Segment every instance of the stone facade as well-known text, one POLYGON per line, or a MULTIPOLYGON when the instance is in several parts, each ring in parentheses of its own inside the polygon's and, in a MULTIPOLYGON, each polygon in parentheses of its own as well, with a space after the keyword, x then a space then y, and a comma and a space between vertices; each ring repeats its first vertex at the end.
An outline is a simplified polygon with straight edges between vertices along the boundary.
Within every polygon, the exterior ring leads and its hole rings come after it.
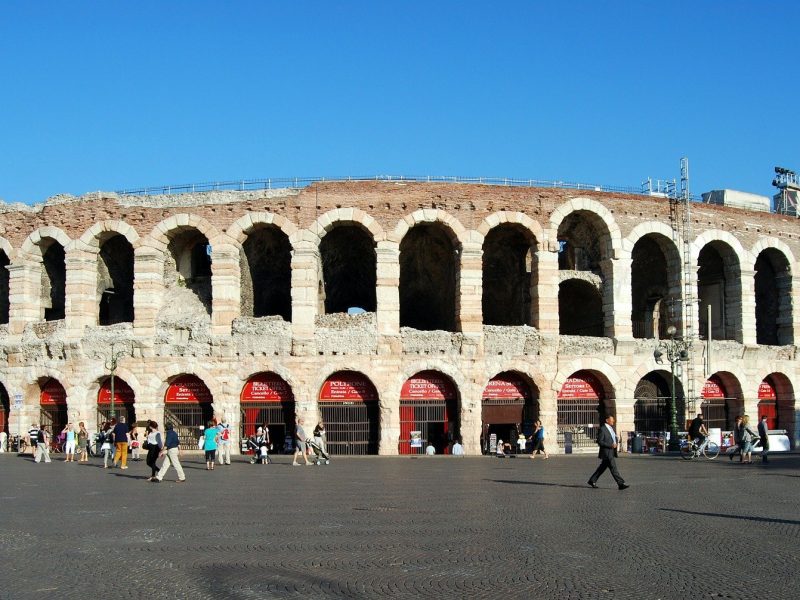
MULTIPOLYGON (((379 453, 396 455, 402 435, 400 394, 405 381, 420 372, 437 371, 456 387, 456 414, 450 416, 469 454, 481 452, 483 390, 499 374, 512 373, 529 386, 535 412, 547 428, 550 451, 559 451, 555 430, 565 428, 557 398, 562 386, 577 373, 590 373, 607 408, 616 414, 620 431, 634 431, 636 391, 641 380, 669 377, 669 367, 655 362, 652 351, 667 322, 682 330, 680 302, 684 259, 692 264, 690 290, 712 309, 709 373, 705 345, 698 340, 691 355, 697 394, 712 374, 725 387, 731 410, 758 414, 758 387, 767 377, 776 393, 779 425, 797 439, 794 392, 797 377, 796 344, 800 335, 793 267, 800 245, 800 226, 794 218, 702 204, 692 204, 693 232, 688 258, 670 224, 670 203, 662 198, 612 193, 478 185, 380 182, 330 182, 297 189, 133 197, 99 192, 79 198, 57 197, 38 207, 6 206, 0 209, 0 246, 9 271, 0 308, 8 321, 0 326, 0 379, 10 435, 39 421, 42 390, 53 379, 65 388, 69 420, 96 424, 98 393, 108 376, 111 342, 124 349, 114 374, 133 390, 137 418, 163 421, 165 394, 177 376, 195 375, 213 396, 213 414, 224 414, 238 431, 242 388, 255 373, 275 373, 293 390, 296 413, 310 423, 318 421, 320 389, 332 373, 359 372, 375 386, 379 399, 379 453), (14 411, 13 398, 21 393, 23 407, 14 411), (346 306, 359 306, 361 314, 346 315, 346 306)), ((694 310, 693 330, 703 337, 709 328, 704 310, 694 310)))

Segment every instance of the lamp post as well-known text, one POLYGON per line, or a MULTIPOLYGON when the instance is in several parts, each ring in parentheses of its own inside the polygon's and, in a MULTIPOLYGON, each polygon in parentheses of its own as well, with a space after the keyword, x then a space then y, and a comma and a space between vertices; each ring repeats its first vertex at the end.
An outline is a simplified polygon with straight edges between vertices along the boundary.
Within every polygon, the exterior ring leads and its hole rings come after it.
POLYGON ((115 351, 115 342, 112 341, 110 345, 110 355, 108 359, 99 354, 96 355, 97 358, 103 358, 105 369, 110 372, 110 392, 111 396, 110 401, 110 411, 109 416, 112 418, 116 416, 115 403, 115 372, 120 358, 129 354, 126 350, 115 351))
POLYGON ((682 362, 688 362, 690 343, 684 340, 678 340, 674 337, 677 331, 674 325, 670 325, 666 331, 669 336, 669 340, 660 340, 653 353, 655 361, 659 364, 663 364, 663 359, 666 357, 670 364, 671 380, 670 431, 670 437, 668 448, 671 451, 678 451, 680 447, 678 436, 677 411, 676 401, 675 380, 676 370, 680 376, 682 362))

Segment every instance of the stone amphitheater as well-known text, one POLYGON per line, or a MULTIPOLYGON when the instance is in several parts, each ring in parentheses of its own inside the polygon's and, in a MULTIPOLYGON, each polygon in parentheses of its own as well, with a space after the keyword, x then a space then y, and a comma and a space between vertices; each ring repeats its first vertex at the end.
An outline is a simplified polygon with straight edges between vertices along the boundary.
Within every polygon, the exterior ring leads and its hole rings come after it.
POLYGON ((737 413, 767 414, 772 428, 786 430, 793 443, 798 438, 794 390, 798 375, 795 344, 800 333, 792 271, 800 245, 800 226, 793 216, 692 201, 688 229, 675 226, 674 202, 659 196, 553 188, 399 181, 337 181, 292 188, 137 196, 98 192, 79 197, 57 196, 38 206, 0 206, 0 280, 0 425, 11 437, 40 422, 58 433, 67 422, 83 421, 93 430, 114 411, 136 421, 173 422, 186 448, 194 446, 199 427, 214 417, 229 420, 240 439, 266 423, 277 450, 299 416, 308 430, 322 418, 327 425, 329 447, 334 454, 413 454, 429 443, 442 453, 458 438, 468 454, 486 453, 497 439, 514 442, 541 419, 549 452, 593 451, 592 432, 605 414, 615 414, 621 434, 644 433, 654 452, 662 448, 674 400, 680 430, 696 410, 725 435, 737 413), (673 379, 669 364, 653 357, 657 344, 671 341, 669 326, 675 327, 674 341, 690 351, 673 379))

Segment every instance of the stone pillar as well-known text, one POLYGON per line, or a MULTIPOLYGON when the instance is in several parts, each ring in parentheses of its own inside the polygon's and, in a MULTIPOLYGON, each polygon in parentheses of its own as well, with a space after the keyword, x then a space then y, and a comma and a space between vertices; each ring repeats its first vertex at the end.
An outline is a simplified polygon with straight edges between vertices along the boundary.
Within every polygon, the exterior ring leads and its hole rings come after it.
POLYGON ((161 307, 164 293, 164 255, 153 247, 141 246, 135 249, 134 270, 134 334, 140 338, 152 338, 155 333, 155 327, 157 315, 161 307))
POLYGON ((539 417, 545 430, 545 449, 550 454, 558 454, 564 452, 558 447, 557 438, 557 393, 550 389, 540 390, 539 403, 539 417))
POLYGON ((21 335, 27 324, 42 321, 41 294, 41 271, 42 265, 40 257, 33 257, 8 266, 9 274, 9 332, 13 335, 21 335))
POLYGON ((99 303, 97 284, 97 251, 86 247, 69 249, 66 253, 65 260, 66 277, 65 290, 65 320, 66 336, 71 339, 80 339, 83 335, 85 328, 98 325, 99 303))
MULTIPOLYGON (((462 353, 470 358, 482 353, 483 343, 482 301, 482 248, 480 240, 472 240, 462 243, 459 268, 459 281, 456 319, 458 324, 458 328, 464 336, 464 343, 462 347, 462 353)), ((474 237, 479 235, 473 232, 474 237)))
POLYGON ((477 456, 481 455, 480 437, 482 425, 482 391, 479 384, 473 381, 468 381, 461 391, 460 414, 460 434, 466 455, 472 455, 477 456))
POLYGON ((292 310, 292 354, 296 356, 307 356, 314 355, 316 350, 314 337, 315 327, 315 321, 318 311, 320 256, 317 245, 307 240, 302 240, 295 243, 291 264, 292 271, 291 280, 292 310))
POLYGON ((621 399, 617 398, 615 402, 616 420, 616 429, 620 438, 618 448, 620 452, 627 450, 628 433, 635 431, 634 406, 635 401, 629 398, 621 399))
POLYGON ((729 281, 726 285, 726 294, 733 298, 740 297, 740 302, 733 302, 729 304, 731 313, 725 316, 729 323, 727 328, 732 326, 735 333, 735 339, 746 345, 755 345, 757 339, 755 310, 756 312, 754 282, 755 272, 753 268, 741 268, 738 281, 729 281))
POLYGON ((601 266, 603 273, 603 308, 606 336, 628 341, 633 338, 631 321, 632 305, 631 271, 632 267, 632 258, 614 258, 602 261, 601 266))
POLYGON ((794 302, 796 293, 792 288, 791 283, 791 274, 788 272, 781 272, 775 276, 775 286, 777 290, 778 299, 777 336, 779 345, 785 345, 794 344, 794 340, 798 339, 794 334, 794 312, 793 307, 800 306, 800 301, 794 302))
POLYGON ((77 430, 77 426, 80 421, 84 422, 88 431, 96 431, 97 427, 97 398, 90 395, 90 391, 85 387, 78 385, 65 387, 67 399, 67 412, 68 422, 71 422, 77 430))
POLYGON ((399 455, 399 442, 400 432, 399 389, 394 386, 386 386, 388 387, 380 392, 380 430, 379 455, 399 455))
POLYGON ((396 242, 382 241, 377 244, 376 257, 376 293, 377 307, 376 314, 379 354, 383 355, 400 354, 402 350, 400 331, 399 273, 400 269, 399 260, 399 246, 396 242))
POLYGON ((216 335, 230 335, 232 321, 240 315, 240 300, 241 294, 239 253, 237 248, 231 244, 217 244, 212 246, 212 321, 211 332, 216 335))
POLYGON ((558 336, 559 332, 559 307, 558 303, 559 281, 557 242, 548 242, 545 249, 541 249, 536 252, 536 269, 535 286, 532 290, 532 324, 544 335, 558 336))

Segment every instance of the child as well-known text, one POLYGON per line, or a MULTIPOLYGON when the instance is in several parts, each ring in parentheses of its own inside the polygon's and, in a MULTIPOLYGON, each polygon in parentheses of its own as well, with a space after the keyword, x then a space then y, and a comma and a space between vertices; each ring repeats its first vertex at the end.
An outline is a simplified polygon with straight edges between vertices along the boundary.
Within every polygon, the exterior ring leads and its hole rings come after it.
POLYGON ((138 439, 138 431, 134 430, 131 435, 130 447, 132 455, 132 460, 136 461, 140 461, 140 447, 141 445, 138 439))

